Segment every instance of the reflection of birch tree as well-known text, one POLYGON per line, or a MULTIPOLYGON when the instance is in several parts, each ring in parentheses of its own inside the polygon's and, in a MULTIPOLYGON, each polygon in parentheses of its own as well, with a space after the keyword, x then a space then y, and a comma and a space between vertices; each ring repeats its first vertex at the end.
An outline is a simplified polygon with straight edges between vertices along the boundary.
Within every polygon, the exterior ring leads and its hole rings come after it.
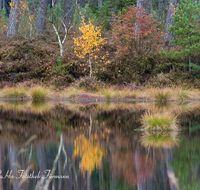
MULTIPOLYGON (((16 177, 17 172, 17 168, 15 164, 16 159, 17 155, 17 153, 16 149, 13 145, 9 145, 8 151, 9 157, 10 170, 12 170, 13 175, 15 175, 16 177)), ((18 182, 19 181, 15 180, 13 182, 13 190, 17 190, 18 188, 18 182)))
MULTIPOLYGON (((1 144, 0 149, 0 167, 3 173, 4 159, 4 144, 1 144)), ((3 190, 3 181, 4 180, 0 179, 0 190, 3 190)))
MULTIPOLYGON (((64 171, 67 164, 67 154, 64 147, 63 140, 63 136, 61 133, 60 138, 60 142, 57 154, 55 160, 54 160, 52 168, 50 173, 49 176, 54 176, 57 166, 58 161, 60 157, 61 151, 62 151, 65 157, 65 163, 64 161, 63 171, 64 171)), ((50 178, 52 177, 45 179, 47 178, 43 178, 45 177, 43 176, 40 181, 38 181, 36 185, 35 190, 48 190, 48 189, 50 185, 50 184, 54 178, 50 178)), ((46 169, 47 171, 47 168, 46 169)))
MULTIPOLYGON (((34 135, 28 139, 20 149, 17 153, 17 149, 12 145, 9 145, 8 150, 10 167, 10 171, 12 171, 12 175, 13 175, 19 178, 19 179, 12 178, 13 186, 13 190, 17 189, 15 190, 21 189, 21 187, 24 183, 28 181, 28 178, 21 177, 24 176, 28 175, 28 174, 32 167, 31 163, 32 153, 32 145, 30 146, 31 142, 38 136, 34 135), (19 156, 24 153, 26 153, 29 149, 28 147, 30 147, 30 150, 28 158, 28 161, 26 161, 26 157, 23 157, 22 155, 22 160, 19 159, 19 156), (24 168, 25 166, 25 171, 24 169, 23 173, 18 173, 18 169, 21 170, 24 168), (21 164, 20 162, 21 160, 21 164)), ((23 188, 23 189, 27 189, 28 185, 28 183, 26 183, 26 184, 23 188)))
POLYGON ((82 134, 77 137, 74 142, 75 147, 74 152, 74 156, 75 158, 79 156, 81 157, 81 160, 79 165, 81 169, 81 172, 84 173, 87 171, 88 171, 90 176, 92 172, 95 168, 101 168, 101 160, 105 153, 104 149, 101 148, 100 144, 95 137, 95 134, 94 136, 90 133, 92 133, 92 120, 90 115, 90 122, 89 135, 89 139, 88 139, 83 135, 82 134))

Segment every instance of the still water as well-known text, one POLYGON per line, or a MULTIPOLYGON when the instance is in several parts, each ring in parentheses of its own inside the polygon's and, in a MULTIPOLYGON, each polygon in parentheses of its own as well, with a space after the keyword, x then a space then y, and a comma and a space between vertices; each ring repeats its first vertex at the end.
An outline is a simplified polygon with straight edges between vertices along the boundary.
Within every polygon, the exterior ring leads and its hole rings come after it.
POLYGON ((200 189, 200 104, 196 103, 176 103, 163 105, 151 103, 120 103, 84 104, 65 102, 58 103, 46 102, 47 103, 0 102, 0 168, 1 172, 0 177, 0 190, 94 190, 196 190, 200 189), (134 130, 140 128, 141 124, 140 119, 145 112, 171 112, 177 115, 181 131, 158 132, 142 131, 134 130))

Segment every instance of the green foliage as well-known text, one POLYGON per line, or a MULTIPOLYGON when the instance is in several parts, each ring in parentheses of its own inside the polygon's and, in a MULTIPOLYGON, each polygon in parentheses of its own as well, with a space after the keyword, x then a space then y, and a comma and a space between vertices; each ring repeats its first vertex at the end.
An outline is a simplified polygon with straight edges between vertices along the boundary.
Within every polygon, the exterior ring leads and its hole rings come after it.
POLYGON ((60 56, 57 60, 58 65, 54 67, 54 71, 57 75, 57 76, 61 74, 61 73, 64 74, 65 72, 65 67, 66 66, 62 65, 61 66, 62 60, 60 56))
POLYGON ((113 1, 105 0, 107 1, 103 1, 103 3, 102 7, 98 7, 97 2, 98 1, 92 2, 94 3, 86 4, 85 6, 81 11, 87 21, 88 18, 91 18, 92 23, 93 23, 97 26, 101 26, 102 30, 103 30, 107 31, 111 29, 110 20, 111 22, 112 14, 123 14, 125 9, 132 5, 136 5, 138 1, 134 0, 119 0, 113 1))
POLYGON ((65 68, 64 65, 60 65, 53 67, 55 68, 54 72, 57 73, 60 71, 64 73, 65 72, 64 69, 65 68))
MULTIPOLYGON (((173 16, 174 21, 174 25, 173 26, 171 25, 168 30, 173 32, 175 36, 175 40, 172 41, 174 44, 181 48, 180 50, 171 52, 160 52, 160 54, 166 55, 169 57, 175 58, 176 57, 180 57, 185 58, 185 56, 190 56, 196 54, 198 54, 200 50, 200 23, 199 19, 200 11, 200 5, 197 1, 189 0, 181 0, 181 1, 177 9, 176 8, 176 13, 174 17, 173 16)), ((194 66, 193 64, 193 68, 198 68, 194 66)), ((190 65, 190 60, 189 63, 190 65)))
POLYGON ((57 133, 60 135, 61 134, 63 129, 65 125, 65 120, 64 119, 60 122, 56 119, 55 121, 54 119, 54 124, 57 129, 57 133))
POLYGON ((54 67, 54 72, 56 73, 57 77, 60 75, 65 73, 65 66, 63 65, 59 65, 54 67))
POLYGON ((60 64, 62 63, 62 60, 60 56, 57 60, 57 63, 60 64))
POLYGON ((188 0, 181 0, 181 2, 178 7, 176 14, 174 17, 174 21, 175 23, 173 27, 172 24, 169 28, 169 31, 172 31, 176 37, 176 38, 177 39, 173 40, 173 43, 180 46, 184 48, 181 52, 177 52, 175 53, 188 54, 195 53, 199 51, 200 47, 199 40, 200 42, 200 33, 199 29, 200 25, 199 19, 200 11, 200 5, 196 2, 198 1, 188 0))
POLYGON ((125 9, 131 6, 132 5, 137 5, 137 1, 135 0, 115 0, 117 1, 112 1, 111 4, 112 7, 117 8, 118 12, 120 13, 124 13, 124 9, 125 9))
MULTIPOLYGON (((200 159, 199 142, 200 144, 199 138, 194 136, 192 138, 186 137, 188 136, 183 136, 181 139, 181 144, 180 142, 179 148, 175 149, 174 154, 174 159, 172 163, 170 165, 173 169, 176 177, 178 178, 180 187, 181 190, 195 190, 199 188, 200 184, 199 177, 198 178, 200 165, 199 161, 200 159)), ((192 130, 193 128, 198 126, 194 126, 193 125, 192 130)))
POLYGON ((54 24, 58 30, 59 32, 60 27, 61 29, 62 23, 59 21, 63 19, 63 10, 60 8, 63 7, 63 0, 61 0, 60 3, 61 4, 55 4, 53 7, 49 6, 48 5, 47 14, 47 21, 49 22, 49 26, 50 25, 54 24))
POLYGON ((5 9, 1 9, 0 12, 0 28, 3 33, 6 33, 7 29, 7 25, 8 19, 5 15, 6 15, 6 10, 5 9))
POLYGON ((6 10, 5 9, 1 9, 0 12, 0 16, 1 24, 3 25, 7 23, 7 19, 5 15, 6 15, 6 10))
POLYGON ((86 4, 86 5, 82 10, 84 17, 85 15, 85 17, 87 21, 90 17, 92 22, 93 23, 97 26, 101 26, 102 28, 102 30, 109 30, 110 28, 110 18, 112 15, 112 13, 110 11, 109 4, 106 2, 105 2, 102 7, 98 8, 90 8, 88 4, 86 4))
POLYGON ((200 66, 197 65, 193 63, 190 63, 191 68, 196 71, 198 70, 199 71, 200 70, 200 66))

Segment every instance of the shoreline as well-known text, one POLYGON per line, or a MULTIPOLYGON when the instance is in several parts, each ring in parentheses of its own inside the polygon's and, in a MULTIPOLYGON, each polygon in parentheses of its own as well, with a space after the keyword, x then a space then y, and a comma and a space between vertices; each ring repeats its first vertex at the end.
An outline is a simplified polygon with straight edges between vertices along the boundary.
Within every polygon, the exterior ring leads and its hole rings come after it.
POLYGON ((29 99, 25 98, 9 98, 3 97, 5 98, 0 97, 0 101, 5 102, 31 102, 29 101, 36 102, 54 102, 52 103, 64 102, 79 103, 83 102, 91 104, 94 103, 104 103, 108 102, 115 103, 121 103, 119 102, 126 103, 142 102, 155 103, 159 103, 176 102, 200 102, 200 99, 194 99, 178 100, 180 99, 174 100, 160 101, 152 99, 141 99, 117 98, 108 99, 104 98, 86 98, 88 99, 82 98, 53 98, 42 100, 34 100, 30 98, 29 99))

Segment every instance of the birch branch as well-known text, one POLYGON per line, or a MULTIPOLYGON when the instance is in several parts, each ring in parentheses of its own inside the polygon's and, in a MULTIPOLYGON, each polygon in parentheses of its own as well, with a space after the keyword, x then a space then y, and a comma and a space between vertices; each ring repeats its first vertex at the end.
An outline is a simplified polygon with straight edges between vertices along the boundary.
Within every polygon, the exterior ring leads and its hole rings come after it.
POLYGON ((57 36, 60 48, 60 56, 63 57, 63 43, 61 41, 60 36, 54 24, 52 24, 57 36))
POLYGON ((78 9, 79 13, 79 15, 80 15, 84 25, 85 25, 84 18, 82 14, 80 9, 80 5, 78 4, 77 0, 76 1, 76 5, 78 9))

